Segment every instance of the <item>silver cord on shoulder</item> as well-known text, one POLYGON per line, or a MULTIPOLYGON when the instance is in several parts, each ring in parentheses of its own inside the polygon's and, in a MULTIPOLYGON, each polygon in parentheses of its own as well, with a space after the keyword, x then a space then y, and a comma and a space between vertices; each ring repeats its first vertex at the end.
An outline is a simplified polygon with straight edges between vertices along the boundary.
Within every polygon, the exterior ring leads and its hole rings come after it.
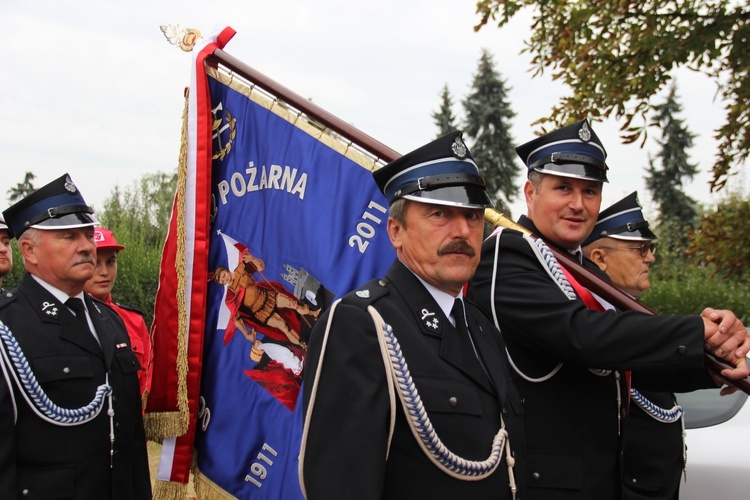
MULTIPOLYGON (((29 405, 38 416, 49 423, 62 426, 71 426, 80 425, 90 421, 97 417, 104 405, 104 398, 109 396, 111 401, 112 388, 107 382, 97 388, 94 398, 88 405, 75 409, 69 409, 61 408, 51 401, 39 384, 24 355, 17 341, 8 327, 0 321, 0 364, 3 364, 3 373, 11 376, 29 405)), ((111 420, 113 415, 109 415, 111 420)))
POLYGON ((445 446, 437 435, 425 410, 396 337, 391 326, 387 324, 373 307, 369 305, 368 310, 373 317, 378 335, 383 337, 388 352, 389 364, 408 423, 420 446, 430 460, 444 472, 456 478, 466 480, 480 480, 492 474, 500 463, 504 448, 506 453, 506 462, 511 483, 510 488, 515 499, 516 486, 513 473, 514 459, 510 448, 508 436, 504 423, 501 418, 501 426, 493 439, 489 457, 482 461, 474 461, 465 459, 456 455, 445 446))
POLYGON ((576 292, 569 282, 561 268, 559 263, 554 255, 544 241, 540 238, 534 238, 524 235, 524 237, 529 244, 545 270, 569 300, 575 300, 578 298, 576 292))

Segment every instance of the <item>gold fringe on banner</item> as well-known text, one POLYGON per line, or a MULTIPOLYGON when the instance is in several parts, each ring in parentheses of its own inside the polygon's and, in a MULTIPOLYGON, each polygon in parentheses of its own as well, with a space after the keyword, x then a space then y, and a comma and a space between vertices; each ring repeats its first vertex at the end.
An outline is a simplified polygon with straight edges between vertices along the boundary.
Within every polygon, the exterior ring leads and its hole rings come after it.
POLYGON ((148 399, 149 391, 147 388, 142 395, 141 398, 142 407, 142 411, 145 411, 147 404, 148 399))
POLYGON ((194 484, 197 497, 201 500, 232 500, 237 498, 228 493, 221 488, 207 477, 201 473, 199 467, 194 467, 194 484))
POLYGON ((187 237, 185 226, 185 197, 187 186, 188 127, 188 116, 189 90, 185 91, 185 104, 183 112, 183 123, 178 173, 178 183, 176 199, 177 209, 177 253, 175 261, 177 280, 178 332, 178 351, 177 362, 178 384, 178 408, 180 416, 179 427, 177 436, 184 435, 187 431, 189 423, 189 413, 187 387, 188 356, 187 349, 188 324, 185 288, 187 279, 186 272, 187 259, 186 246, 187 237))
POLYGON ((164 437, 173 437, 179 435, 174 433, 179 431, 179 424, 181 417, 178 411, 172 412, 148 412, 144 418, 144 426, 147 439, 157 442, 162 442, 164 437))
POLYGON ((162 500, 186 500, 188 493, 188 489, 186 484, 166 481, 156 480, 153 486, 152 497, 162 500))
POLYGON ((177 207, 177 254, 175 260, 175 272, 177 280, 178 330, 177 335, 178 345, 176 362, 177 378, 177 411, 165 412, 148 412, 144 418, 144 425, 148 440, 160 441, 166 437, 176 437, 184 435, 187 431, 189 422, 189 413, 186 376, 188 367, 187 354, 187 311, 185 294, 186 274, 185 270, 186 262, 186 256, 185 243, 186 239, 185 222, 185 195, 187 180, 188 122, 189 90, 186 89, 182 119, 181 142, 178 166, 177 190, 175 200, 177 207))

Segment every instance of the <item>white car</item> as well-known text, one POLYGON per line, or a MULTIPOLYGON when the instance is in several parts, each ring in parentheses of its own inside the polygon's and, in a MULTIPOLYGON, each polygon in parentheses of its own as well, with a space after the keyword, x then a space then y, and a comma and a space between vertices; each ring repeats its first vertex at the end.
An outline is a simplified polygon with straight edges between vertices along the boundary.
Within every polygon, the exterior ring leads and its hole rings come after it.
POLYGON ((707 389, 684 394, 678 394, 677 399, 685 410, 687 457, 687 474, 680 491, 680 500, 745 500, 750 498, 750 405, 747 394, 741 391, 728 396, 719 396, 719 389, 707 389))

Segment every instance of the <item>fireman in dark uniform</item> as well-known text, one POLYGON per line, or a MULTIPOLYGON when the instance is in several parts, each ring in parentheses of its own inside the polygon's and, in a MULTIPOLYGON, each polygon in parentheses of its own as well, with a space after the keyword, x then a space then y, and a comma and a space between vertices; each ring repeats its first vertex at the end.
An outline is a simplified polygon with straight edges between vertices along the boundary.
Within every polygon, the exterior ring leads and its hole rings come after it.
MULTIPOLYGON (((638 387, 638 371, 633 373, 633 383, 631 389, 631 401, 623 435, 623 456, 625 500, 677 500, 686 457, 682 408, 678 406, 673 393, 651 391, 638 387)), ((593 262, 622 290, 637 298, 650 287, 649 269, 655 258, 657 236, 649 229, 649 223, 645 219, 635 191, 600 213, 592 233, 583 244, 583 255, 593 262)))
POLYGON ((18 287, 5 293, 0 300, 0 498, 110 499, 123 500, 152 498, 137 373, 140 366, 130 347, 128 336, 122 321, 110 308, 83 292, 84 283, 92 276, 96 260, 93 213, 68 175, 64 175, 6 209, 3 214, 19 245, 27 273, 18 287))
MULTIPOLYGON (((498 229, 483 243, 481 260, 467 293, 495 320, 506 342, 513 369, 511 373, 524 403, 529 499, 615 499, 621 497, 620 436, 628 402, 626 370, 665 370, 653 379, 674 391, 682 384, 705 383, 704 344, 736 368, 722 371, 725 376, 743 379, 748 373, 745 355, 750 347, 750 337, 741 322, 729 311, 705 310, 702 316, 655 316, 632 311, 606 311, 592 294, 565 273, 563 259, 550 259, 549 245, 580 260, 580 246, 593 230, 600 208, 603 182, 607 181, 606 151, 586 119, 535 139, 515 149, 530 171, 524 190, 528 213, 517 222, 533 235, 510 229, 498 229)), ((583 266, 599 272, 596 265, 584 258, 583 266)))
POLYGON ((458 131, 435 140, 374 172, 374 177, 390 206, 387 230, 398 257, 383 279, 373 281, 347 295, 318 321, 312 330, 304 376, 304 399, 306 418, 300 462, 301 483, 309 500, 450 498, 455 499, 505 499, 524 498, 523 482, 517 479, 524 476, 521 404, 509 376, 501 338, 488 317, 462 295, 462 288, 476 268, 482 239, 484 208, 490 205, 485 185, 458 131), (399 344, 398 352, 385 349, 379 343, 382 335, 399 344), (400 387, 394 389, 389 373, 400 387))

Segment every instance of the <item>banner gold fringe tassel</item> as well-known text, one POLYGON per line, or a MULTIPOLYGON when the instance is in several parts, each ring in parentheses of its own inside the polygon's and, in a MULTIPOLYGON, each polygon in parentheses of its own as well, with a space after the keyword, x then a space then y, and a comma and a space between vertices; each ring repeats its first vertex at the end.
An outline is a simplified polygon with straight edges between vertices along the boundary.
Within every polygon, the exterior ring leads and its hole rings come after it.
POLYGON ((175 261, 177 280, 178 332, 178 349, 177 362, 178 384, 177 401, 180 418, 174 436, 182 436, 187 432, 189 423, 189 412, 187 386, 188 357, 187 348, 188 323, 185 291, 186 281, 186 261, 185 196, 187 181, 188 126, 189 89, 186 89, 182 121, 181 146, 179 159, 177 193, 175 200, 177 204, 177 253, 175 261))
POLYGON ((193 469, 194 475, 194 484, 197 497, 201 500, 232 500, 236 498, 222 489, 199 471, 201 470, 196 467, 193 469))
POLYGON ((161 442, 166 437, 174 437, 181 427, 180 423, 182 418, 179 412, 151 412, 146 414, 144 418, 144 426, 147 439, 157 442, 161 442))
MULTIPOLYGON (((187 433, 189 422, 189 412, 187 386, 188 357, 187 352, 187 312, 185 292, 186 276, 185 268, 186 264, 185 196, 187 181, 188 124, 189 89, 186 89, 182 119, 181 142, 178 167, 177 189, 174 202, 177 207, 177 252, 175 258, 175 272, 177 279, 177 295, 176 299, 178 314, 176 367, 177 377, 177 411, 159 412, 150 412, 145 415, 144 422, 147 438, 159 442, 168 437, 178 437, 187 433)), ((188 484, 156 479, 152 491, 152 498, 159 500, 186 500, 188 496, 188 484)))
POLYGON ((152 497, 164 500, 184 500, 187 498, 188 492, 187 484, 166 481, 156 480, 153 487, 152 497))

